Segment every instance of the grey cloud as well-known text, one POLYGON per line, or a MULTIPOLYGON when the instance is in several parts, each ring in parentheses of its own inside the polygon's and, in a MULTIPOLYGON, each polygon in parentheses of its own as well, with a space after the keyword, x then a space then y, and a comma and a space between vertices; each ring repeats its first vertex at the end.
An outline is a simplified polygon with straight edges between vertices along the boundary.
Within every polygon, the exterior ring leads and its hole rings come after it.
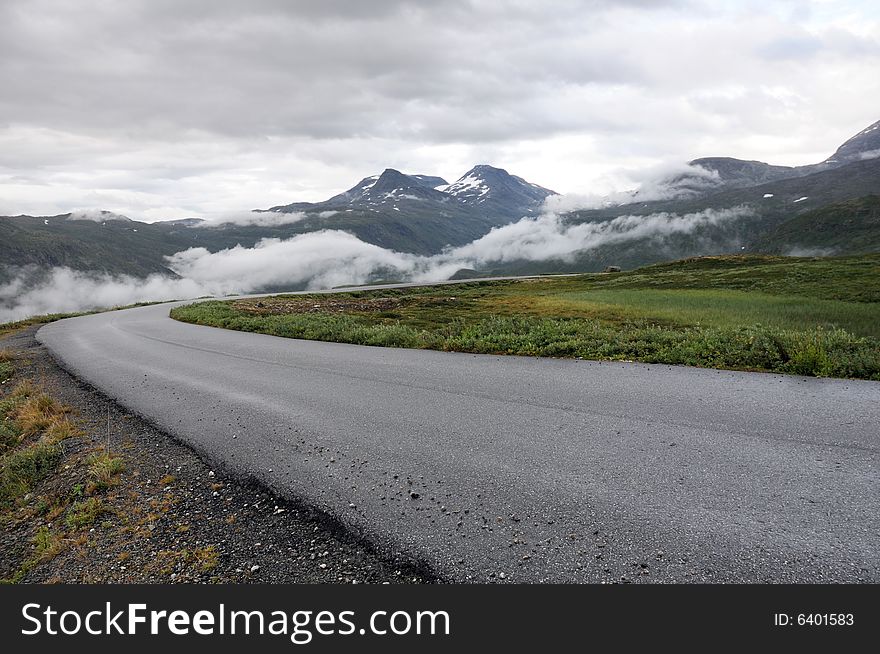
POLYGON ((187 279, 175 279, 155 274, 145 279, 77 271, 63 267, 54 268, 42 275, 34 275, 33 271, 24 271, 10 281, 0 284, 0 322, 14 321, 30 316, 61 312, 74 312, 127 305, 136 302, 198 297, 204 292, 197 282, 187 279))
POLYGON ((545 200, 544 207, 546 211, 554 213, 565 213, 579 210, 615 206, 635 202, 647 202, 688 196, 712 187, 717 182, 718 176, 717 172, 708 170, 700 166, 682 163, 660 165, 632 171, 625 170, 619 171, 622 177, 628 178, 636 185, 632 188, 604 194, 562 194, 550 196, 545 200))
MULTIPOLYGON (((198 224, 196 228, 212 228, 228 224, 259 226, 273 226, 293 224, 302 221, 307 215, 301 212, 251 211, 241 211, 239 212, 226 212, 213 216, 205 216, 205 222, 198 224)), ((321 214, 332 214, 336 212, 321 212, 321 214)))
POLYGON ((623 215, 604 222, 569 223, 557 214, 548 213, 535 218, 525 218, 513 224, 495 228, 487 235, 471 243, 430 258, 425 265, 419 266, 415 275, 417 279, 427 281, 447 277, 462 268, 479 268, 494 262, 559 260, 572 261, 574 257, 607 244, 650 238, 662 238, 670 235, 689 233, 700 227, 738 220, 753 215, 753 209, 742 206, 723 210, 708 209, 704 211, 681 215, 664 212, 643 216, 623 215))
POLYGON ((763 57, 770 59, 799 59, 810 58, 819 53, 822 48, 822 41, 814 36, 802 35, 803 36, 786 37, 778 38, 766 44, 759 48, 759 54, 763 57))
POLYGON ((125 12, 102 5, 100 10, 88 12, 89 3, 63 4, 35 2, 8 7, 0 47, 6 61, 28 61, 31 75, 21 75, 14 65, 0 69, 6 100, 2 113, 9 122, 38 122, 57 128, 117 129, 154 135, 195 128, 232 136, 263 134, 303 134, 315 137, 398 134, 402 123, 413 138, 471 140, 497 124, 490 139, 568 128, 541 119, 546 112, 525 113, 523 120, 498 120, 535 95, 549 93, 556 84, 618 81, 638 74, 619 57, 596 58, 583 44, 593 17, 614 9, 614 2, 563 3, 552 11, 529 3, 382 3, 372 12, 374 3, 254 3, 231 5, 204 2, 201 11, 192 11, 192 3, 129 3, 125 12), (486 107, 487 113, 467 111, 474 106, 486 107), (371 12, 357 10, 369 4, 371 12))
POLYGON ((880 100, 880 48, 875 17, 854 4, 831 13, 811 1, 786 6, 752 1, 744 12, 738 3, 562 0, 552 3, 492 0, 435 2, 311 0, 301 1, 134 0, 126 3, 7 0, 0 9, 0 213, 62 213, 74 206, 98 206, 139 218, 172 218, 322 199, 383 168, 421 169, 452 178, 492 154, 492 162, 518 172, 535 165, 526 153, 542 157, 536 180, 559 190, 603 195, 599 177, 616 169, 712 155, 768 159, 775 163, 809 163, 814 153, 831 153, 839 142, 878 117, 872 113, 880 100), (818 42, 822 57, 808 52, 818 42))
POLYGON ((131 221, 128 217, 108 211, 93 209, 75 209, 68 215, 67 220, 76 221, 87 221, 100 223, 110 221, 131 221))

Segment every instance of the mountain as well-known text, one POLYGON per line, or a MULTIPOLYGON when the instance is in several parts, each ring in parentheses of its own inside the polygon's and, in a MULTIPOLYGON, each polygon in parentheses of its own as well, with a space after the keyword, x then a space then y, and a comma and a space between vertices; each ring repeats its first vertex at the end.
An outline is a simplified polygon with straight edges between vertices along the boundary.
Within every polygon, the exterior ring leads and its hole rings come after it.
POLYGON ((301 213, 304 217, 293 225, 270 232, 275 237, 324 229, 333 229, 351 232, 363 240, 389 249, 420 254, 435 254, 447 246, 463 245, 487 233, 492 227, 519 217, 497 211, 476 210, 468 204, 441 190, 449 184, 441 177, 420 174, 409 175, 394 169, 387 169, 380 174, 364 178, 353 187, 325 201, 314 203, 295 203, 273 207, 266 211, 282 213, 301 213))
POLYGON ((295 203, 272 207, 270 211, 291 212, 295 211, 358 210, 388 210, 403 211, 403 205, 409 204, 408 209, 414 209, 413 202, 435 203, 435 210, 448 211, 454 207, 482 217, 490 226, 499 225, 539 211, 545 199, 556 192, 529 182, 502 169, 483 164, 475 166, 451 185, 440 177, 425 175, 409 175, 394 169, 386 169, 382 174, 364 178, 350 189, 319 203, 295 203))
POLYGON ((506 218, 523 216, 538 212, 546 199, 556 192, 528 182, 520 177, 509 174, 506 170, 483 164, 474 167, 455 182, 439 190, 460 202, 476 207, 487 214, 501 216, 506 218))
POLYGON ((689 191, 710 192, 722 189, 742 188, 779 180, 804 176, 843 166, 851 163, 880 157, 880 121, 869 126, 843 143, 832 156, 818 163, 795 167, 774 165, 759 161, 745 160, 727 157, 705 157, 692 160, 688 165, 697 166, 714 174, 708 183, 705 177, 689 174, 672 178, 667 181, 689 191))
MULTIPOLYGON (((264 238, 286 239, 321 230, 343 230, 371 244, 396 251, 427 255, 472 242, 497 227, 540 213, 544 201, 555 193, 491 165, 477 165, 451 184, 439 176, 406 173, 389 168, 322 202, 296 202, 259 211, 260 220, 214 224, 191 218, 147 224, 108 212, 86 211, 47 217, 16 216, 0 218, 0 284, 23 268, 48 269, 54 266, 144 276, 153 273, 172 275, 164 257, 194 246, 214 252, 240 245, 249 249, 264 238)), ((597 222, 599 232, 618 229, 600 225, 624 216, 627 225, 697 215, 693 229, 663 232, 647 230, 645 236, 621 238, 619 234, 564 260, 510 261, 472 273, 525 273, 602 270, 606 265, 633 267, 653 262, 708 254, 813 252, 841 254, 878 250, 877 205, 880 194, 880 121, 852 136, 824 161, 805 166, 790 167, 726 157, 706 157, 690 162, 703 170, 667 179, 671 191, 664 200, 640 201, 637 192, 628 203, 565 213, 558 218, 564 227, 597 222), (700 220, 714 210, 735 218, 700 220)))
POLYGON ((74 269, 145 276, 154 273, 173 275, 166 265, 163 257, 190 246, 188 237, 176 238, 162 224, 149 224, 131 220, 115 220, 71 219, 70 213, 47 217, 17 216, 0 218, 0 280, 10 275, 10 268, 35 267, 47 269, 58 266, 66 266, 74 269))
POLYGON ((297 235, 322 230, 343 230, 365 241, 392 250, 428 255, 440 252, 444 247, 464 245, 486 234, 492 227, 510 222, 537 210, 549 191, 492 166, 477 166, 452 186, 442 177, 424 174, 405 174, 392 168, 364 179, 346 191, 319 203, 300 202, 271 208, 258 213, 298 214, 287 221, 269 219, 248 224, 229 222, 214 225, 196 217, 147 224, 107 211, 76 212, 48 217, 17 216, 0 218, 0 269, 0 281, 9 276, 9 268, 66 266, 76 269, 144 276, 154 273, 171 275, 164 257, 193 246, 215 251, 238 246, 251 247, 264 238, 288 239, 297 235), (466 191, 466 180, 479 178, 483 202, 466 191))
POLYGON ((491 274, 530 274, 540 272, 599 271, 610 265, 632 268, 651 263, 695 256, 733 253, 844 254, 880 251, 880 243, 873 239, 876 231, 871 213, 862 213, 872 206, 871 201, 859 199, 880 193, 880 158, 861 160, 831 168, 816 167, 817 172, 746 187, 719 189, 703 195, 570 212, 561 218, 569 226, 587 223, 605 223, 621 216, 631 216, 636 221, 655 215, 681 216, 710 211, 735 210, 740 217, 734 219, 699 222, 694 229, 682 232, 656 233, 639 238, 614 239, 565 261, 515 262, 491 266, 491 274))
MULTIPOLYGON (((394 206, 401 201, 410 200, 430 200, 442 202, 447 199, 434 188, 446 185, 446 181, 439 177, 423 175, 406 175, 394 169, 386 169, 382 174, 365 178, 352 188, 312 207, 323 205, 329 208, 342 206, 350 208, 374 208, 378 206, 394 206)), ((284 210, 284 207, 275 207, 271 210, 284 210)))
MULTIPOLYGON (((717 177, 714 187, 738 188, 755 185, 789 177, 799 176, 800 171, 793 167, 773 165, 758 161, 744 160, 727 157, 706 157, 690 161, 688 165, 697 166, 714 173, 717 177)), ((805 170, 802 174, 807 174, 805 170)))
POLYGON ((880 157, 880 120, 869 126, 842 144, 833 155, 826 160, 824 164, 839 165, 856 161, 861 161, 880 157))
POLYGON ((378 175, 366 177, 349 189, 322 202, 312 203, 297 202, 273 207, 265 211, 304 214, 304 219, 285 231, 299 233, 321 229, 339 229, 351 232, 363 240, 391 249, 420 254, 436 254, 445 247, 462 245, 485 235, 490 229, 539 212, 544 199, 555 192, 531 183, 502 169, 486 165, 477 165, 451 185, 441 177, 421 174, 406 174, 390 167, 378 175))

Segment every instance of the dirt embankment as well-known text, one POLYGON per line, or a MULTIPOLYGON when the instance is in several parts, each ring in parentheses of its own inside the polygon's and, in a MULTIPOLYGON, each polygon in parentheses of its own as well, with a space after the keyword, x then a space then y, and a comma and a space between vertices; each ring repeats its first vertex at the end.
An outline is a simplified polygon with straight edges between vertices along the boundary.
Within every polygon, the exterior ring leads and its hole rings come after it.
POLYGON ((56 582, 129 583, 155 582, 304 583, 405 583, 433 581, 431 575, 408 563, 378 552, 323 515, 276 496, 251 481, 236 479, 213 468, 186 446, 103 397, 62 370, 34 339, 35 327, 0 338, 0 347, 14 371, 12 377, 0 386, 0 402, 5 401, 7 442, 1 460, 6 505, 0 507, 0 579, 27 583, 56 582))

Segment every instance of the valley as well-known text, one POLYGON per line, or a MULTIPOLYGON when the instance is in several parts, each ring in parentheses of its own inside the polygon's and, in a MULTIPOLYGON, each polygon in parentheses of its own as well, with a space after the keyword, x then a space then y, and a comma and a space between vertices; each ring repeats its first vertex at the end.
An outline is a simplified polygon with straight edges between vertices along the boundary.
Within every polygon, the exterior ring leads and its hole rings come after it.
MULTIPOLYGON (((198 218, 143 223, 109 212, 47 216, 0 216, 0 259, 9 277, 9 268, 63 266, 78 270, 143 276, 154 272, 174 276, 166 257, 194 246, 214 252, 238 246, 251 248, 264 239, 289 239, 301 234, 337 229, 354 235, 363 242, 394 251, 428 256, 475 241, 494 229, 551 211, 545 203, 559 194, 492 166, 478 164, 451 184, 441 177, 421 174, 409 175, 393 169, 365 178, 346 191, 318 203, 297 202, 254 211, 248 216, 210 223, 198 218)), ((656 239, 625 238, 621 244, 597 245, 568 260, 549 257, 538 262, 516 261, 487 266, 482 272, 539 272, 600 270, 611 262, 629 267, 690 256, 727 253, 783 253, 805 247, 821 248, 836 255, 875 249, 876 239, 864 243, 861 221, 840 223, 832 236, 815 229, 801 230, 797 226, 811 221, 812 211, 845 213, 855 205, 876 205, 880 182, 880 130, 877 122, 844 143, 836 153, 821 163, 794 168, 722 157, 711 157, 691 160, 688 171, 658 180, 667 197, 659 199, 634 191, 629 201, 558 212, 565 224, 605 222, 621 216, 682 215, 710 210, 745 208, 747 216, 728 225, 706 225, 693 232, 656 239)), ((862 216, 856 209, 846 215, 862 216)))

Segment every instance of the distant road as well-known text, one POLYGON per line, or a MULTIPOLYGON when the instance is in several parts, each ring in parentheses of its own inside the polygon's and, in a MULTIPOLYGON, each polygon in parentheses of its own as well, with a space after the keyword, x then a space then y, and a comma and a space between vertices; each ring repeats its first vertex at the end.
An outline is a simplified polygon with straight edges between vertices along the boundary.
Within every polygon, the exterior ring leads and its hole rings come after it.
POLYGON ((652 365, 476 355, 368 347, 296 340, 189 325, 171 320, 167 303, 65 320, 42 327, 37 336, 71 372, 238 473, 255 475, 279 491, 330 513, 380 545, 423 559, 448 579, 460 581, 569 582, 831 582, 880 581, 880 499, 878 469, 880 438, 880 383, 815 379, 652 365))

